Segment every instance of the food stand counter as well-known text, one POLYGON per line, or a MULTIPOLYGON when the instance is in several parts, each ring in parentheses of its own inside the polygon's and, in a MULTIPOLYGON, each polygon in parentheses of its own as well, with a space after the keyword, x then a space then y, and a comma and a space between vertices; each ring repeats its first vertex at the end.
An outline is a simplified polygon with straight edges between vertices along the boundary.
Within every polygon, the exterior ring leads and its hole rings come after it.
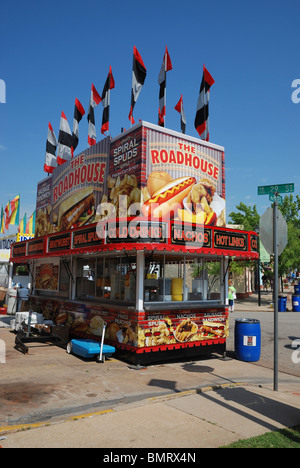
POLYGON ((11 262, 30 262, 33 275, 32 293, 30 297, 31 308, 56 324, 69 327, 71 337, 92 338, 100 341, 103 321, 107 322, 105 342, 116 347, 117 351, 136 364, 146 364, 150 362, 215 352, 225 355, 228 332, 228 270, 231 259, 258 259, 257 233, 210 226, 202 226, 174 221, 154 222, 139 218, 116 219, 114 223, 104 222, 44 236, 13 245, 11 262))

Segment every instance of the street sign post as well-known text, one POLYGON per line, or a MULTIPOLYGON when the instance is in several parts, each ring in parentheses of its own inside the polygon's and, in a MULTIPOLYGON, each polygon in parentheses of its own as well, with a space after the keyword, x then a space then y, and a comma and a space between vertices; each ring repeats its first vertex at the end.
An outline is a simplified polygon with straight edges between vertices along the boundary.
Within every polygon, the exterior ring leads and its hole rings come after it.
POLYGON ((270 186, 259 186, 258 189, 258 195, 276 194, 279 193, 290 193, 294 192, 294 183, 290 183, 291 184, 268 185, 270 186))
MULTIPOLYGON (((274 303, 274 375, 273 390, 278 392, 278 254, 278 216, 279 218, 278 205, 282 202, 282 198, 278 193, 289 193, 294 192, 294 183, 284 184, 264 186, 258 186, 258 195, 269 195, 270 201, 274 201, 273 206, 273 242, 274 264, 274 287, 273 291, 274 303)), ((286 244, 283 246, 283 249, 286 244)))
POLYGON ((275 201, 279 204, 281 205, 282 204, 282 200, 283 200, 281 195, 278 194, 276 195, 272 193, 270 193, 269 196, 269 200, 273 202, 275 202, 275 201))

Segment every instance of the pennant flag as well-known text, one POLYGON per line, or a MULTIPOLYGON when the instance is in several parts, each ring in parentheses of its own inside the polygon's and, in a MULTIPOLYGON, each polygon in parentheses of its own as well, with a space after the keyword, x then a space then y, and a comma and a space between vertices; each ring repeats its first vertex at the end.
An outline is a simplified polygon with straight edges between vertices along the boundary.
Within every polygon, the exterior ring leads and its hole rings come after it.
POLYGON ((91 146, 95 144, 96 142, 95 117, 94 119, 94 109, 101 101, 101 97, 92 83, 91 91, 91 95, 90 100, 89 109, 87 117, 88 123, 88 144, 91 146))
POLYGON ((9 227, 10 216, 9 215, 10 202, 8 202, 4 210, 5 212, 5 229, 7 230, 9 227))
POLYGON ((183 106, 183 102, 182 93, 180 99, 178 102, 175 107, 175 110, 179 112, 181 116, 181 131, 184 135, 185 134, 186 126, 186 119, 184 110, 183 106))
POLYGON ((5 227, 4 216, 3 205, 1 208, 0 228, 0 233, 4 233, 5 231, 5 227))
POLYGON ((60 125, 57 153, 57 164, 61 165, 68 160, 72 160, 71 159, 72 134, 66 117, 63 111, 61 114, 60 125))
POLYGON ((85 113, 85 111, 79 100, 76 97, 75 102, 74 117, 73 121, 73 125, 72 144, 71 150, 72 158, 74 155, 74 150, 77 148, 79 140, 79 123, 85 113))
POLYGON ((136 123, 133 117, 133 110, 145 80, 146 76, 146 68, 141 57, 141 56, 134 45, 133 52, 133 61, 132 80, 131 103, 129 119, 132 124, 136 123))
POLYGON ((33 235, 35 234, 35 227, 36 211, 34 211, 32 215, 30 217, 25 230, 26 234, 33 235))
POLYGON ((25 214, 19 225, 18 232, 23 234, 27 233, 26 232, 27 217, 26 213, 25 214))
POLYGON ((57 140, 50 122, 49 121, 48 127, 48 131, 46 147, 46 153, 45 158, 44 171, 47 173, 53 173, 54 168, 57 167, 57 162, 55 154, 56 152, 57 144, 57 140))
POLYGON ((11 209, 11 213, 10 217, 9 224, 14 225, 19 225, 19 217, 20 201, 20 197, 18 194, 10 203, 11 209))
POLYGON ((172 70, 172 65, 168 51, 166 46, 166 48, 161 68, 158 79, 158 83, 160 87, 159 92, 159 106, 158 121, 158 125, 163 126, 164 128, 165 123, 164 116, 165 118, 166 112, 166 72, 170 70, 172 70))
POLYGON ((115 82, 113 77, 112 72, 111 66, 110 66, 108 75, 102 92, 102 97, 103 113, 102 122, 101 133, 105 135, 105 132, 109 130, 109 122, 110 100, 110 90, 114 88, 115 86, 115 82))
POLYGON ((209 104, 210 88, 215 82, 211 75, 207 70, 203 64, 203 75, 197 104, 197 108, 195 120, 195 127, 198 133, 203 140, 209 141, 209 104))

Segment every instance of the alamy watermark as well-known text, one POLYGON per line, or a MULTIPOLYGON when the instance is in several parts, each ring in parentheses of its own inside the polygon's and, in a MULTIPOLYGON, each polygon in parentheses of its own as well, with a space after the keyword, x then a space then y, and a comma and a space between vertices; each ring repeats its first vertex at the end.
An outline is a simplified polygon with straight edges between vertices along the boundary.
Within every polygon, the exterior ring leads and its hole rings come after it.
POLYGON ((6 85, 4 80, 0 79, 0 103, 6 103, 6 85))
POLYGON ((297 339, 292 342, 292 347, 293 349, 296 348, 294 352, 293 350, 292 357, 292 362, 295 364, 299 364, 300 362, 300 339, 297 339))
POLYGON ((5 364, 6 362, 6 346, 4 341, 2 340, 0 340, 0 364, 5 364))
POLYGON ((118 206, 123 207, 124 216, 118 217, 116 207, 113 203, 104 202, 98 205, 97 210, 97 215, 101 220, 97 223, 96 232, 99 239, 117 239, 120 241, 131 238, 133 242, 143 239, 145 242, 156 239, 162 241, 172 235, 186 244, 190 243, 192 245, 196 243, 198 248, 207 242, 204 226, 205 217, 200 214, 205 214, 199 204, 200 215, 192 215, 191 210, 193 205, 187 206, 189 210, 187 219, 183 216, 178 218, 179 227, 178 230, 173 229, 172 233, 166 228, 166 224, 175 218, 179 210, 183 211, 180 203, 170 203, 166 211, 162 212, 161 206, 157 203, 152 204, 148 216, 144 217, 141 203, 133 203, 128 206, 127 196, 119 195, 118 206), (201 218, 202 223, 198 222, 201 218))
POLYGON ((291 98, 293 103, 298 104, 300 101, 300 79, 294 79, 291 85, 292 88, 296 88, 295 89, 292 93, 291 98))

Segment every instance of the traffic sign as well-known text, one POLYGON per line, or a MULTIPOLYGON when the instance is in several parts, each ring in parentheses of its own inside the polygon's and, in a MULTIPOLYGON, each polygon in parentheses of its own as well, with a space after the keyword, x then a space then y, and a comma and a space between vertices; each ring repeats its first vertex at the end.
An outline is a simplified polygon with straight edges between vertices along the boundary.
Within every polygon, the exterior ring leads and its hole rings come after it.
MULTIPOLYGON (((270 254, 274 254, 274 235, 273 230, 274 216, 272 208, 268 208, 260 218, 260 239, 266 250, 270 254)), ((277 217, 277 227, 278 231, 277 240, 278 255, 280 255, 284 249, 287 243, 287 224, 281 212, 278 210, 277 217)))
POLYGON ((270 193, 269 196, 269 200, 275 202, 275 200, 278 204, 282 204, 282 196, 278 194, 276 195, 272 193, 270 193))
POLYGON ((258 195, 274 194, 279 193, 289 193, 294 192, 294 182, 289 184, 272 185, 266 186, 259 186, 258 189, 258 195))

